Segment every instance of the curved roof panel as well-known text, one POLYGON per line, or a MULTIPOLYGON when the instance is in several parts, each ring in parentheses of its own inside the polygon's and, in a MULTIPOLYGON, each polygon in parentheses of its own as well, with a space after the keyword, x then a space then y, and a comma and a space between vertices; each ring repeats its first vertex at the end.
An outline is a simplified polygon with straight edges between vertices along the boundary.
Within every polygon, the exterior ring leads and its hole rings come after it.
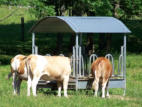
POLYGON ((73 17, 60 16, 57 16, 53 17, 46 17, 40 20, 31 28, 30 32, 49 33, 53 33, 51 32, 58 33, 63 33, 67 32, 72 33, 131 33, 131 31, 119 20, 115 18, 111 17, 93 17, 89 16, 85 17, 77 17, 71 16, 73 17))

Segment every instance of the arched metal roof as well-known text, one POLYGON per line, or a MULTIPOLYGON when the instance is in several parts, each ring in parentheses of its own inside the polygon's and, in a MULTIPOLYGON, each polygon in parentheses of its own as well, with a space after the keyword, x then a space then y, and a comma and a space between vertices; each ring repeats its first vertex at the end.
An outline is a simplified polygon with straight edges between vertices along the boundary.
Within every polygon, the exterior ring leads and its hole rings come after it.
POLYGON ((30 32, 41 33, 67 33, 65 32, 72 33, 131 33, 131 31, 119 20, 115 18, 111 17, 93 17, 89 16, 85 17, 77 17, 71 16, 73 17, 59 16, 55 16, 53 17, 46 17, 40 20, 34 25, 32 27, 30 30, 30 32))

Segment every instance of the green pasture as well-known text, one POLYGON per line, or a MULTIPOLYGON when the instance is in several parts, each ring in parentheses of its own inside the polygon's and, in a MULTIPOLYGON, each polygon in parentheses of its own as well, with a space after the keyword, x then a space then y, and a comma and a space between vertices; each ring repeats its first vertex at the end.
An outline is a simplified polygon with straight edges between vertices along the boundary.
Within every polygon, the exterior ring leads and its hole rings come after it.
POLYGON ((127 86, 126 95, 125 97, 121 96, 123 95, 123 90, 121 89, 110 89, 110 99, 108 98, 102 99, 100 96, 96 98, 96 97, 93 96, 93 94, 92 90, 81 90, 77 91, 73 90, 68 90, 68 92, 69 98, 64 98, 63 96, 60 98, 55 95, 57 95, 57 91, 52 91, 49 89, 39 89, 37 93, 37 97, 33 97, 33 96, 28 97, 26 96, 27 92, 26 86, 26 82, 24 80, 21 86, 21 95, 19 96, 15 96, 13 95, 12 82, 12 78, 9 80, 7 80, 7 76, 10 71, 10 69, 9 65, 0 65, 0 107, 47 107, 141 107, 142 105, 142 55, 130 54, 128 55, 127 56, 127 75, 126 73, 127 81, 127 86))

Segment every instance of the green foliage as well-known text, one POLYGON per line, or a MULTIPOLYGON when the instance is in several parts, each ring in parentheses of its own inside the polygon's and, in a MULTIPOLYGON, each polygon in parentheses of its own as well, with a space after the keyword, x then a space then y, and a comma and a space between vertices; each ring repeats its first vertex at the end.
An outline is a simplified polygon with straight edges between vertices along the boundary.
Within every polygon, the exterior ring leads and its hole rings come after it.
POLYGON ((104 16, 112 16, 112 12, 111 9, 112 11, 112 6, 110 2, 110 0, 102 0, 104 1, 97 0, 93 1, 95 0, 87 0, 88 4, 89 6, 90 4, 90 8, 91 7, 89 11, 94 12, 94 15, 99 16, 97 15, 104 16))
POLYGON ((48 5, 45 3, 49 1, 47 0, 34 0, 29 4, 33 7, 30 9, 32 14, 33 12, 37 18, 39 18, 47 16, 54 16, 55 14, 55 6, 53 5, 48 5))
POLYGON ((0 55, 0 65, 3 64, 10 64, 10 60, 11 60, 13 56, 5 55, 0 55))
POLYGON ((124 0, 120 1, 121 8, 123 9, 125 18, 130 18, 135 15, 140 15, 142 12, 142 1, 140 0, 132 0, 134 1, 130 0, 124 0))
POLYGON ((17 0, 1 0, 0 3, 1 4, 11 5, 30 6, 31 8, 31 12, 33 13, 39 18, 46 16, 62 15, 63 10, 66 14, 64 15, 69 15, 69 12, 66 13, 65 11, 69 11, 71 10, 73 12, 72 15, 90 15, 89 13, 94 16, 94 15, 105 16, 114 16, 118 18, 121 18, 126 19, 134 17, 135 15, 140 16, 141 16, 142 10, 142 1, 140 0, 69 0, 71 1, 63 0, 58 1, 54 0, 17 0))
MULTIPOLYGON (((14 12, 13 15, 0 22, 0 54, 12 55, 13 56, 17 54, 30 54, 31 52, 31 34, 29 33, 28 32, 37 19, 33 13, 29 12, 29 8, 17 8, 16 6, 12 6, 10 10, 8 7, 3 5, 0 7, 0 19, 1 19, 9 14, 16 9, 17 11, 14 12), (20 21, 21 17, 24 17, 25 21, 25 42, 21 41, 21 28, 20 21)), ((128 35, 127 42, 127 51, 130 52, 137 53, 141 53, 142 51, 142 35, 141 37, 142 31, 142 21, 138 20, 123 20, 123 21, 128 27, 132 32, 132 33, 128 35)), ((48 35, 46 34, 41 35, 36 35, 36 44, 39 48, 39 53, 42 54, 50 53, 52 54, 56 54, 56 46, 57 40, 56 35, 50 34, 48 35)), ((123 42, 121 39, 123 38, 121 37, 120 41, 122 41, 122 42, 117 42, 119 38, 118 36, 113 36, 112 39, 112 46, 111 46, 113 51, 111 52, 120 52, 120 46, 121 46, 123 42)), ((66 36, 69 35, 71 34, 68 34, 65 36, 63 36, 63 50, 62 48, 64 54, 70 52, 71 54, 72 50, 72 49, 67 48, 69 47, 70 36, 66 36)), ((95 48, 98 49, 98 36, 97 38, 95 33, 94 36, 94 40, 95 48)), ((82 43, 86 44, 86 39, 88 38, 83 38, 84 42, 82 43)), ((118 34, 119 36, 121 35, 119 34, 118 34)), ((82 36, 85 37, 87 36, 82 36)))
POLYGON ((29 0, 0 0, 0 5, 4 4, 9 5, 18 5, 25 6, 29 6, 29 0))

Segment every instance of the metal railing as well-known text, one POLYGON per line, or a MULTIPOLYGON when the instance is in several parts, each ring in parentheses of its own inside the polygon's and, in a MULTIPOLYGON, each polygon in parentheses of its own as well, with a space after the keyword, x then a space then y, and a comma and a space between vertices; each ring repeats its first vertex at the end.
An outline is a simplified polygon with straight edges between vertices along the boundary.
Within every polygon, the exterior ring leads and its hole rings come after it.
POLYGON ((71 63, 73 71, 71 74, 73 77, 76 77, 77 74, 78 77, 82 77, 85 76, 84 65, 84 60, 82 55, 81 54, 81 48, 79 45, 78 50, 78 58, 77 60, 76 56, 75 52, 76 54, 75 50, 76 50, 74 46, 73 49, 73 55, 71 57, 71 63), (76 66, 78 69, 78 71, 76 71, 76 66))
POLYGON ((38 54, 38 45, 37 47, 36 45, 32 47, 32 54, 38 54))
MULTIPOLYGON (((112 74, 112 76, 119 76, 124 78, 124 48, 125 47, 121 46, 121 53, 119 57, 118 64, 118 70, 116 70, 118 72, 115 72, 115 67, 114 60, 113 56, 110 54, 106 54, 105 57, 110 60, 110 61, 112 65, 112 71, 113 69, 112 74)), ((91 68, 91 66, 92 62, 96 60, 98 56, 96 54, 92 54, 89 59, 89 68, 91 68)))
POLYGON ((112 77, 113 76, 115 75, 114 68, 114 60, 112 55, 111 54, 107 54, 105 57, 110 60, 110 61, 112 65, 112 71, 113 69, 112 73, 112 77))

